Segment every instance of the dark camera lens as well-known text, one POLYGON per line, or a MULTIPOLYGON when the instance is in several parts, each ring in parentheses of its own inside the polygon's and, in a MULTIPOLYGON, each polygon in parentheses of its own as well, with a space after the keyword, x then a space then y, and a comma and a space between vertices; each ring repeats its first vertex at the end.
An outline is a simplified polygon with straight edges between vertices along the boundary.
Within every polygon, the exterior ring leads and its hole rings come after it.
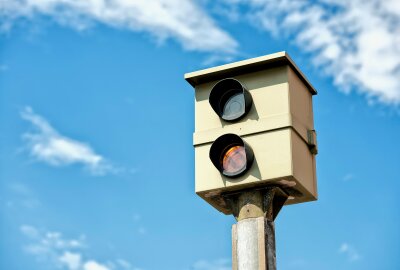
POLYGON ((248 113, 252 105, 252 99, 250 94, 238 80, 232 78, 228 78, 222 80, 215 84, 210 93, 209 102, 214 111, 218 114, 219 117, 226 121, 234 121, 238 120, 248 113))

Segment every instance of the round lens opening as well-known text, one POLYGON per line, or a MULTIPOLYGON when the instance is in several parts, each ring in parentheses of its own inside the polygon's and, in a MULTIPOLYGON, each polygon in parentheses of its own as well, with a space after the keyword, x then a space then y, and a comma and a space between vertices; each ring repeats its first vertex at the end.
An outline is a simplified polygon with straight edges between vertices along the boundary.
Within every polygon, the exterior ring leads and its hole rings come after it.
POLYGON ((246 168, 246 157, 245 148, 242 146, 231 146, 225 153, 222 158, 222 161, 223 173, 230 176, 239 174, 239 173, 243 172, 246 168))

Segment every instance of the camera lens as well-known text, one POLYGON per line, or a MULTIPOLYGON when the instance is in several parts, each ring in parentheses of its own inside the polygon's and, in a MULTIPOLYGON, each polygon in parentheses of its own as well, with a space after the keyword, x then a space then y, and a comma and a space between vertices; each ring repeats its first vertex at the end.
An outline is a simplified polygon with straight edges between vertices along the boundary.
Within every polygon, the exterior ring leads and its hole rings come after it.
POLYGON ((228 149, 224 154, 222 158, 222 166, 224 174, 229 175, 236 175, 246 169, 246 161, 247 163, 245 149, 243 146, 233 146, 228 149))
POLYGON ((244 114, 245 110, 245 102, 244 97, 242 93, 238 93, 233 95, 226 101, 223 110, 222 118, 228 120, 233 120, 238 118, 244 114))

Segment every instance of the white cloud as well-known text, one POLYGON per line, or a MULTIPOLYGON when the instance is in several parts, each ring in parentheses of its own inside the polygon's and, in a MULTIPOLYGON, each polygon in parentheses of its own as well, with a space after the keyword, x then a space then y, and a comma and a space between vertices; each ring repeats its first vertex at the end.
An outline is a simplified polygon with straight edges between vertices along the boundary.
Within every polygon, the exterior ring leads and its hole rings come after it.
POLYGON ((24 251, 34 256, 38 261, 45 262, 49 262, 55 265, 56 267, 67 266, 69 270, 81 270, 78 268, 74 268, 77 262, 77 256, 80 254, 74 251, 81 250, 85 245, 85 236, 82 235, 79 239, 65 239, 60 232, 44 232, 30 225, 22 225, 20 228, 21 233, 27 237, 28 239, 27 243, 23 246, 24 251))
POLYGON ((91 260, 91 261, 86 262, 84 265, 83 269, 86 270, 109 270, 111 269, 106 266, 95 261, 91 260))
POLYGON ((343 243, 340 247, 339 249, 339 253, 341 253, 347 256, 348 260, 351 262, 357 261, 361 258, 357 250, 352 246, 347 243, 343 243))
POLYGON ((89 145, 69 138, 60 134, 42 117, 34 113, 30 107, 26 107, 21 113, 22 118, 28 121, 35 127, 37 131, 33 133, 26 133, 22 136, 27 142, 31 155, 38 160, 43 161, 54 166, 74 164, 83 164, 92 174, 99 175, 103 175, 109 172, 115 171, 115 168, 111 165, 100 155, 94 152, 94 151, 89 145))
POLYGON ((59 232, 46 231, 40 230, 33 226, 29 225, 22 225, 20 228, 21 233, 26 236, 28 241, 23 247, 24 251, 33 256, 40 262, 53 265, 56 268, 71 270, 116 270, 120 269, 133 270, 140 270, 139 268, 135 268, 127 261, 120 258, 108 261, 106 265, 93 258, 87 258, 85 251, 87 246, 86 241, 86 237, 83 235, 76 239, 70 239, 66 238, 59 232))
POLYGON ((85 236, 81 235, 79 239, 65 239, 60 232, 50 232, 52 231, 45 232, 41 232, 36 228, 32 226, 28 225, 20 225, 20 231, 31 240, 29 244, 25 246, 25 250, 29 253, 39 254, 44 255, 47 253, 51 253, 55 250, 80 249, 85 246, 85 236))
POLYGON ((261 28, 273 33, 277 37, 283 36, 295 42, 299 48, 308 53, 314 65, 321 68, 334 79, 334 83, 339 86, 342 91, 348 92, 352 89, 356 89, 367 96, 370 101, 376 100, 388 104, 400 105, 400 1, 360 0, 349 1, 333 0, 307 1, 293 1, 289 0, 275 1, 269 1, 253 0, 249 1, 237 0, 225 0, 229 5, 238 4, 248 5, 250 9, 248 17, 261 28))
POLYGON ((149 32, 159 40, 164 40, 168 38, 173 38, 179 41, 185 49, 203 51, 232 53, 236 51, 237 43, 230 35, 218 27, 214 21, 207 14, 194 0, 134 0, 89 0, 85 1, 67 0, 16 0, 12 1, 3 1, 0 10, 0 17, 4 18, 1 28, 8 31, 19 18, 32 19, 37 16, 44 15, 63 25, 68 25, 80 30, 90 27, 97 22, 113 27, 137 31, 149 32))
POLYGON ((219 259, 214 261, 200 260, 196 262, 192 265, 191 269, 196 270, 231 270, 231 260, 229 259, 219 259))
POLYGON ((77 253, 73 253, 68 251, 65 251, 62 256, 61 256, 58 258, 60 262, 65 264, 70 270, 76 270, 80 269, 81 265, 81 254, 77 253))

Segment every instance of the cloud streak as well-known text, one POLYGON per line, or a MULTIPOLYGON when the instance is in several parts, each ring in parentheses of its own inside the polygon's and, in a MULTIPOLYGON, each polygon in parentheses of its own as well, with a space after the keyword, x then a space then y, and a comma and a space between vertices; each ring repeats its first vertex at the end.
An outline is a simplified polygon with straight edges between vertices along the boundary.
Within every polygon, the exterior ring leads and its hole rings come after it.
POLYGON ((8 31, 16 21, 22 18, 31 20, 40 16, 46 16, 60 24, 69 26, 81 31, 91 27, 97 22, 111 27, 149 33, 161 41, 170 38, 177 40, 185 49, 189 50, 224 53, 235 53, 238 44, 229 34, 217 26, 213 19, 193 0, 137 0, 133 1, 127 0, 90 0, 86 1, 66 0, 16 0, 12 1, 3 1, 0 10, 0 17, 4 18, 1 28, 8 31))
POLYGON ((388 104, 400 105, 400 1, 394 0, 385 1, 373 0, 366 1, 362 0, 346 1, 336 0, 298 1, 284 0, 280 1, 242 0, 226 0, 230 9, 233 4, 245 6, 249 9, 247 16, 254 24, 280 38, 284 37, 294 41, 297 46, 309 54, 315 66, 322 69, 333 78, 334 82, 342 91, 348 92, 353 88, 366 95, 370 102, 377 101, 388 104))
POLYGON ((20 228, 21 233, 28 239, 28 243, 23 248, 27 253, 33 256, 42 263, 52 264, 56 268, 72 270, 115 270, 119 269, 132 270, 140 270, 139 268, 135 268, 128 262, 122 259, 113 260, 109 260, 105 263, 99 262, 97 259, 89 258, 85 255, 86 242, 86 238, 83 234, 77 239, 66 239, 60 232, 42 231, 31 225, 22 225, 20 228))
POLYGON ((11 184, 10 183, 9 188, 13 195, 6 203, 7 207, 12 208, 16 208, 15 210, 19 209, 20 207, 28 209, 34 209, 41 206, 41 201, 36 198, 35 194, 31 189, 31 188, 26 185, 22 183, 15 182, 11 184))
MULTIPOLYGON (((61 265, 67 261, 74 260, 76 261, 75 250, 82 249, 85 245, 85 236, 83 235, 76 239, 65 239, 61 233, 49 231, 45 232, 39 230, 35 227, 30 225, 24 225, 20 226, 21 233, 28 239, 28 243, 23 246, 24 251, 36 257, 40 261, 46 262, 50 261, 58 266, 61 265), (65 253, 66 251, 70 251, 69 253, 65 253)), ((73 262, 70 264, 73 265, 73 262)))
POLYGON ((21 117, 32 124, 36 130, 35 132, 23 134, 23 138, 27 143, 27 145, 32 156, 36 159, 53 166, 57 166, 75 164, 81 164, 88 169, 91 174, 98 175, 103 175, 114 170, 113 166, 108 163, 104 158, 104 157, 98 154, 87 144, 69 138, 58 133, 48 122, 48 121, 39 115, 35 114, 33 110, 29 107, 26 107, 21 113, 21 117))

